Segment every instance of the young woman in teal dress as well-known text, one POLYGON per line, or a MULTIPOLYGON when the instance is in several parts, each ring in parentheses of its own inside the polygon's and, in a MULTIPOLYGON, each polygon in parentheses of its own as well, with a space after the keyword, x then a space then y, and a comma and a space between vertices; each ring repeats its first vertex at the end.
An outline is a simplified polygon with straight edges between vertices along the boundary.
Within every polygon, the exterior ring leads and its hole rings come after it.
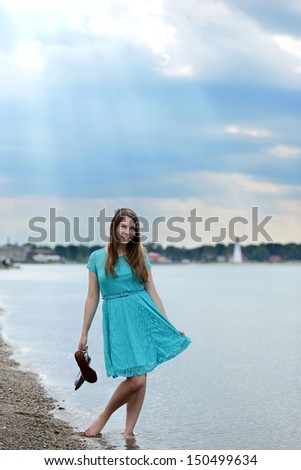
POLYGON ((140 241, 139 219, 132 209, 121 208, 116 211, 111 222, 109 242, 107 246, 93 252, 88 260, 89 278, 88 291, 85 304, 83 325, 78 350, 86 351, 87 345, 88 333, 99 303, 100 292, 102 296, 102 321, 104 344, 104 356, 107 375, 113 377, 126 377, 118 386, 104 409, 96 419, 83 433, 87 436, 95 436, 100 433, 111 416, 117 409, 126 404, 126 419, 124 437, 131 438, 143 404, 146 388, 146 375, 158 365, 176 356, 189 346, 191 340, 181 330, 177 330, 168 319, 161 300, 156 290, 152 277, 150 261, 140 241))

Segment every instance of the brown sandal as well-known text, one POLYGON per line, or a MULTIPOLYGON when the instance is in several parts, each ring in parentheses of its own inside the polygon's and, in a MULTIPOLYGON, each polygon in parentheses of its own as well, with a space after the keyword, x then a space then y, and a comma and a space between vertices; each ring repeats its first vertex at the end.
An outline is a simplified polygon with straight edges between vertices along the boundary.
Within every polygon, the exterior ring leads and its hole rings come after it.
MULTIPOLYGON (((81 351, 76 351, 74 355, 77 363, 80 369, 82 378, 86 381, 90 383, 93 383, 97 381, 97 375, 95 371, 89 366, 91 359, 87 352, 81 351)), ((75 383, 76 391, 82 384, 81 382, 78 386, 78 383, 75 383)), ((81 381, 81 378, 79 378, 77 382, 81 381)))
POLYGON ((82 375, 80 371, 78 375, 76 378, 74 383, 75 389, 76 390, 77 390, 82 386, 85 381, 85 380, 82 375))
MULTIPOLYGON (((76 378, 74 383, 75 389, 75 391, 79 389, 83 384, 85 381, 85 380, 82 375, 80 371, 76 378)), ((86 360, 87 360, 88 365, 90 364, 91 360, 92 359, 88 356, 86 360)))

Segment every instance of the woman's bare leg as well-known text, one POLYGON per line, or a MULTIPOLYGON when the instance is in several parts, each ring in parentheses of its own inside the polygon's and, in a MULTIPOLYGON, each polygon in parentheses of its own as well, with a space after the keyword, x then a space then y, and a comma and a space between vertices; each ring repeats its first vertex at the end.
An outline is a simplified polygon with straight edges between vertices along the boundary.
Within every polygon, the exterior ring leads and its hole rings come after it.
POLYGON ((98 435, 101 431, 110 417, 116 410, 129 401, 134 394, 145 386, 145 376, 137 376, 128 378, 121 383, 117 388, 113 394, 109 402, 102 413, 98 417, 84 432, 85 435, 90 437, 98 435))
POLYGON ((145 377, 145 381, 143 387, 136 391, 134 395, 130 399, 127 403, 126 408, 127 406, 126 417, 126 424, 124 434, 124 438, 130 438, 135 435, 133 432, 139 417, 144 400, 146 389, 146 374, 145 377))

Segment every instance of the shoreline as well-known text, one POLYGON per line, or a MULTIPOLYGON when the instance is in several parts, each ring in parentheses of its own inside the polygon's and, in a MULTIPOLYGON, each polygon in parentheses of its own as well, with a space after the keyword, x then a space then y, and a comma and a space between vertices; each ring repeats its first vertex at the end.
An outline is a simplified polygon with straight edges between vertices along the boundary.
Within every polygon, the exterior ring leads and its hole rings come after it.
POLYGON ((22 370, 19 364, 12 358, 13 350, 4 340, 1 332, 0 339, 1 363, 1 377, 0 398, 2 406, 1 415, 1 434, 0 450, 86 450, 90 448, 82 435, 74 430, 68 423, 49 414, 56 408, 56 402, 47 392, 41 384, 37 375, 31 372, 22 370))
MULTIPOLYGON (((166 263, 164 262, 152 262, 152 266, 189 266, 193 265, 206 266, 278 266, 301 266, 301 261, 283 261, 279 262, 261 261, 243 261, 239 263, 224 261, 217 261, 190 261, 189 262, 175 261, 166 263)), ((16 266, 3 267, 0 262, 0 270, 9 270, 22 269, 23 266, 68 266, 73 265, 86 266, 86 262, 80 263, 82 262, 47 262, 43 263, 21 262, 16 266)))

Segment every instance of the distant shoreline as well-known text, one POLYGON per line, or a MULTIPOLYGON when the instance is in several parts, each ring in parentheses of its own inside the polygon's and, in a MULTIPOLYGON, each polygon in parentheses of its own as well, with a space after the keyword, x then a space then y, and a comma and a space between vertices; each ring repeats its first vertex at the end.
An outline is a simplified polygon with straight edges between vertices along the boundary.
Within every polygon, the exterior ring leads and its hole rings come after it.
MULTIPOLYGON (((288 243, 280 243, 276 242, 242 245, 238 238, 237 240, 230 243, 202 244, 192 247, 181 247, 177 245, 170 245, 163 247, 161 244, 152 242, 143 245, 150 259, 151 263, 165 264, 191 263, 226 263, 241 260, 248 263, 276 263, 297 262, 301 263, 301 243, 292 242, 288 243)), ((10 262, 17 263, 25 263, 29 262, 46 263, 50 262, 57 263, 85 263, 93 251, 103 248, 101 245, 73 244, 62 245, 58 244, 54 246, 42 245, 36 245, 29 243, 21 245, 8 243, 0 248, 0 262, 6 264, 10 262)))
MULTIPOLYGON (((257 261, 245 261, 241 263, 225 262, 207 261, 193 261, 189 262, 175 261, 168 263, 151 263, 152 266, 168 266, 177 265, 187 266, 191 265, 222 266, 250 266, 254 265, 259 266, 269 265, 270 266, 301 266, 301 261, 289 261, 273 262, 265 261, 261 262, 257 261)), ((17 269, 23 266, 28 266, 26 265, 34 266, 50 266, 73 265, 80 265, 85 266, 87 262, 75 262, 69 261, 67 262, 24 262, 18 263, 18 266, 4 267, 0 265, 0 270, 6 270, 17 269)))

